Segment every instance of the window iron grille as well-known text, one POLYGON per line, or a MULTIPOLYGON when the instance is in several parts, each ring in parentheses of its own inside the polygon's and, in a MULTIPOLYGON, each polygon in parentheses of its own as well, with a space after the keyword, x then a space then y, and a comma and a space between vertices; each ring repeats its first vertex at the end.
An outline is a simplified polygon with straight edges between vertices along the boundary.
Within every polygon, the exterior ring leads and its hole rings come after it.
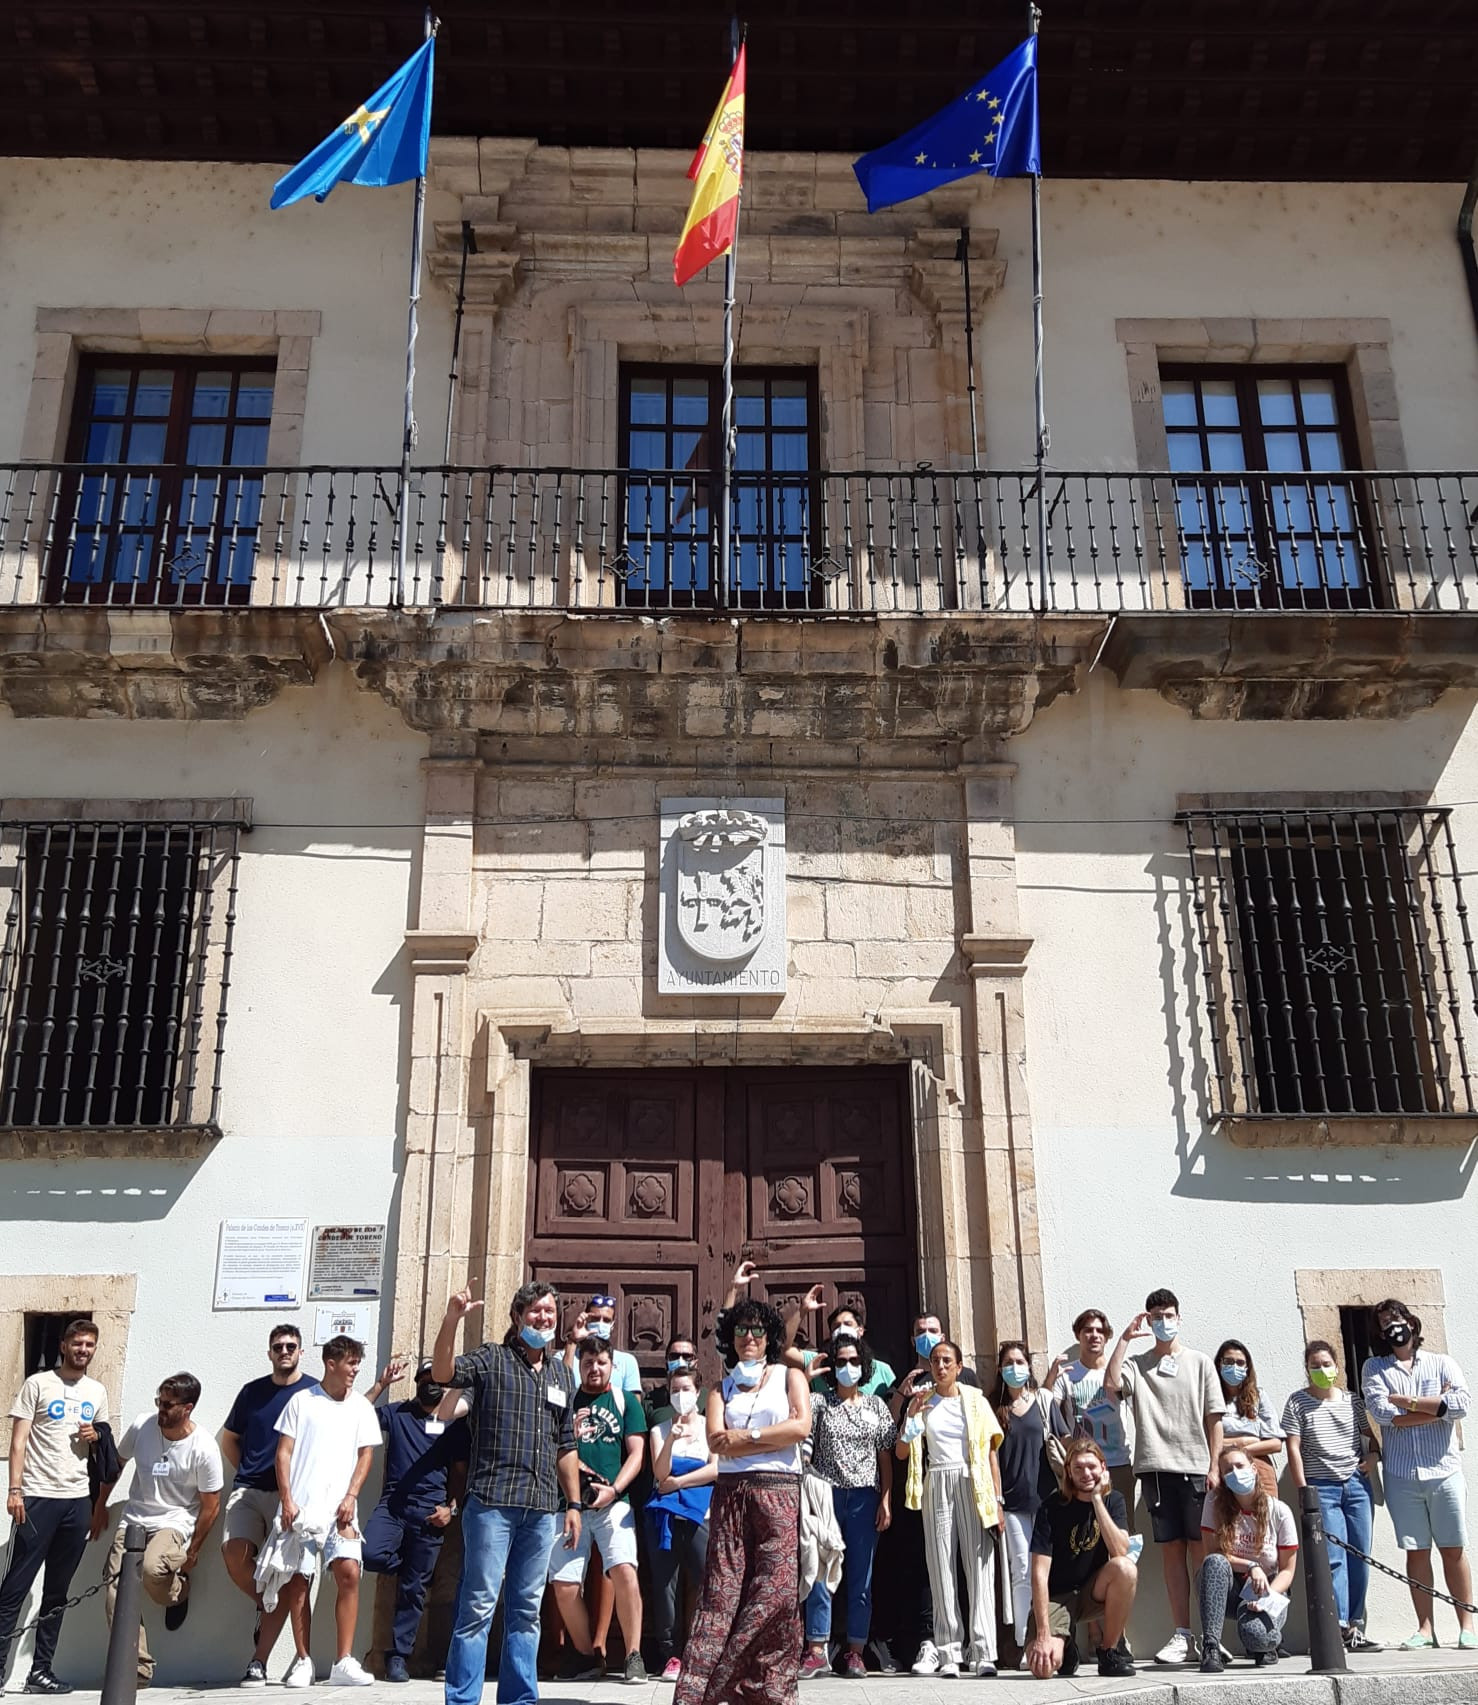
POLYGON ((1374 808, 1355 810, 1192 811, 1182 814, 1191 862, 1191 901, 1214 1067, 1216 1118, 1445 1117, 1475 1114, 1472 1061, 1478 973, 1448 813, 1440 809, 1374 808))
POLYGON ((218 1116, 237 895, 239 823, 195 821, 68 821, 0 821, 0 905, 5 919, 0 951, 0 1127, 58 1128, 216 1126, 218 1116))

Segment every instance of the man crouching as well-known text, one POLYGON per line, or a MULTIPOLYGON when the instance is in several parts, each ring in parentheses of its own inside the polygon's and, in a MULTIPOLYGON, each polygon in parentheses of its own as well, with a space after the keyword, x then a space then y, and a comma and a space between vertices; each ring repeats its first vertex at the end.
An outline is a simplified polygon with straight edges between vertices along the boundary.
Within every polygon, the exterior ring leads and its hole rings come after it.
POLYGON ((1129 1654, 1119 1649, 1137 1589, 1137 1568, 1130 1556, 1129 1520, 1122 1496, 1113 1489, 1103 1452, 1095 1441, 1081 1437, 1067 1444, 1063 1490, 1046 1499, 1037 1513, 1032 1535, 1032 1612, 1027 1634, 1026 1661, 1037 1679, 1074 1675, 1081 1661, 1074 1630, 1079 1619, 1101 1620, 1103 1644, 1095 1652, 1100 1677, 1130 1677, 1136 1672, 1129 1654))

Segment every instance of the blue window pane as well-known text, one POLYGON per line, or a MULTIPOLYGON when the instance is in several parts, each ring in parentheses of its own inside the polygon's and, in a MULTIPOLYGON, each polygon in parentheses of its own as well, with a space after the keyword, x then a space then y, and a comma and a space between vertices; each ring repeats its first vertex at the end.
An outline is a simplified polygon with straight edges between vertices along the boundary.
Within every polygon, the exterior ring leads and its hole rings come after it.
POLYGON ((134 422, 128 430, 128 440, 122 460, 135 463, 160 464, 164 458, 166 427, 164 422, 134 422))
POLYGON ((772 440, 772 464, 778 470, 790 472, 805 471, 807 464, 807 442, 804 436, 797 434, 778 434, 772 440))
POLYGON ((232 376, 229 372, 204 372, 196 376, 193 398, 192 411, 194 416, 205 419, 221 419, 227 417, 230 411, 232 376))
POLYGON ((1316 522, 1321 532, 1353 533, 1355 526, 1353 507, 1350 491, 1344 487, 1321 485, 1314 488, 1316 522))
POLYGON ((1193 382, 1187 380, 1167 380, 1162 382, 1162 402, 1164 419, 1167 426, 1194 426, 1198 423, 1193 382))
POLYGON ((1240 471, 1246 467, 1244 447, 1240 433, 1208 433, 1207 445, 1211 469, 1219 471, 1234 470, 1240 471))
POLYGON ((187 435, 186 460, 191 463, 210 466, 221 464, 225 458, 227 428, 223 425, 191 425, 187 435))
POLYGON ((92 414, 100 416, 122 416, 126 411, 131 375, 127 370, 100 370, 94 378, 91 407, 92 414))
POLYGON ((709 467, 707 430, 699 431, 687 430, 674 433, 672 437, 672 456, 675 469, 696 469, 709 467))
POLYGON ((268 426, 243 426, 237 425, 232 432, 227 462, 233 466, 256 467, 264 465, 267 458, 268 426))
POLYGON ((1217 380, 1202 382, 1202 404, 1207 426, 1240 426, 1240 415, 1234 382, 1217 380))
POLYGON ((650 425, 663 423, 666 418, 666 387, 661 381, 633 379, 630 386, 630 416, 632 424, 650 425))
POLYGON ((1314 468, 1325 470, 1343 469, 1345 465, 1341 442, 1338 434, 1333 432, 1317 432, 1309 434, 1307 442, 1310 463, 1314 468))
POLYGON ((1336 425, 1338 419, 1334 383, 1332 379, 1304 378, 1299 380, 1299 392, 1305 420, 1309 425, 1336 425))
POLYGON ((800 381, 778 380, 772 385, 772 422, 779 427, 805 427, 808 423, 808 397, 806 384, 800 381))
POLYGON ((270 419, 272 407, 273 391, 272 379, 265 376, 243 376, 238 390, 237 413, 239 417, 270 419))
POLYGON ((1204 465, 1199 437, 1183 434, 1171 434, 1168 439, 1169 465, 1173 471, 1204 471, 1204 465))
POLYGON ((1280 472, 1304 472, 1303 451, 1299 438, 1296 433, 1270 432, 1265 437, 1268 469, 1280 472))
POLYGON ((673 382, 672 419, 674 424, 691 425, 703 425, 709 422, 709 389, 706 381, 694 379, 680 379, 673 382))
POLYGON ((748 472, 757 472, 765 470, 765 461, 766 441, 763 434, 741 431, 737 434, 735 457, 735 465, 737 469, 748 472))
POLYGON ((735 407, 735 419, 740 427, 764 428, 765 420, 765 400, 762 394, 747 393, 736 386, 735 407))
POLYGON ((640 469, 660 469, 666 465, 668 450, 668 441, 665 432, 634 429, 630 435, 630 466, 640 469))
POLYGON ((1292 379, 1266 379, 1258 382, 1258 398, 1261 419, 1265 425, 1291 426, 1296 424, 1296 413, 1294 399, 1294 385, 1292 379))
POLYGON ((110 463, 121 461, 123 429, 122 423, 94 421, 89 425, 84 443, 83 455, 84 461, 110 463))
POLYGON ((134 403, 134 414, 149 417, 162 417, 168 415, 173 395, 174 375, 168 370, 145 370, 139 374, 134 403))

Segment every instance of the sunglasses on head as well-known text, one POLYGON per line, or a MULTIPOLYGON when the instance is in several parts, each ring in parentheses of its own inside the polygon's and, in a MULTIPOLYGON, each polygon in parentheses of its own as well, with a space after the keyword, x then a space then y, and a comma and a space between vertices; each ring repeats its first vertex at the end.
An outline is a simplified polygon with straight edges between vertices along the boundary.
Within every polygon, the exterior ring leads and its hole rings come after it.
POLYGON ((612 1295, 598 1294, 592 1296, 588 1299, 587 1308, 594 1308, 615 1307, 615 1299, 612 1295))

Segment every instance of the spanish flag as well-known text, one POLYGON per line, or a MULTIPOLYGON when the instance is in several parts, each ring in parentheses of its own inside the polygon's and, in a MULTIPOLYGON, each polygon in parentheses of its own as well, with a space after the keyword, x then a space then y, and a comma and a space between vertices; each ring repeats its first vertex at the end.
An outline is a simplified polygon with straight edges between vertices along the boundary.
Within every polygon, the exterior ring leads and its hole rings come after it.
POLYGON ((746 48, 741 44, 727 85, 687 174, 696 184, 674 259, 675 284, 683 285, 732 247, 736 232, 743 164, 746 48))

